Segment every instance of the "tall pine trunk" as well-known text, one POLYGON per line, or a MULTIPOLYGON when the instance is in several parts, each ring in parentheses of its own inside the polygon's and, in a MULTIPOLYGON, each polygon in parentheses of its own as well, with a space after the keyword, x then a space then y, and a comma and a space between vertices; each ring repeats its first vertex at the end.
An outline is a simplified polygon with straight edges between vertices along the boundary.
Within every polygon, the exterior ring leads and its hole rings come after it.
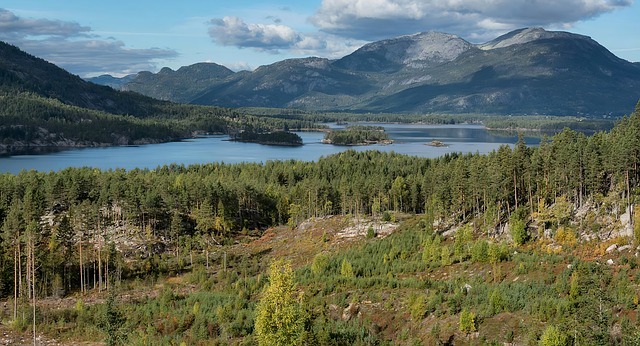
POLYGON ((36 292, 35 269, 35 244, 34 240, 30 237, 31 249, 31 275, 32 275, 31 279, 32 287, 33 321, 33 344, 36 345, 36 292))
POLYGON ((15 247, 14 250, 14 312, 13 317, 15 321, 17 318, 18 296, 18 261, 19 257, 18 255, 18 251, 15 247))
POLYGON ((85 290, 85 285, 84 281, 85 279, 84 277, 82 251, 82 238, 80 238, 79 245, 79 264, 80 278, 81 292, 84 296, 85 290))

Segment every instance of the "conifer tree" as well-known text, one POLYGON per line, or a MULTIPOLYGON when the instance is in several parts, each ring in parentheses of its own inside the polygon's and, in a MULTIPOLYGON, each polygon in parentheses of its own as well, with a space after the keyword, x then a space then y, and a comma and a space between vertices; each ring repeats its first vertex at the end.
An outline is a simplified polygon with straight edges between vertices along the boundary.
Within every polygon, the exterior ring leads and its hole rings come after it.
POLYGON ((302 316, 302 311, 298 299, 298 294, 291 264, 278 259, 272 263, 269 269, 269 284, 265 287, 260 300, 256 308, 255 331, 259 345, 267 345, 271 346, 286 345, 296 345, 300 343, 304 330, 304 322, 302 316))

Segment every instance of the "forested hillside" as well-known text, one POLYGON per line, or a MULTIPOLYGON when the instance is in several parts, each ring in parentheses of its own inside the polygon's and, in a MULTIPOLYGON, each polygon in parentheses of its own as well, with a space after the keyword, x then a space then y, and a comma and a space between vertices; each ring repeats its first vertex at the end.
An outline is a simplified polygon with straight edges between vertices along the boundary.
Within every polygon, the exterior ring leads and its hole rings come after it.
POLYGON ((60 172, 26 172, 0 175, 0 295, 5 301, 0 317, 12 321, 15 330, 26 330, 31 321, 30 305, 35 301, 37 328, 58 338, 77 341, 109 338, 113 343, 138 344, 268 343, 275 337, 287 344, 404 344, 450 342, 457 344, 503 343, 534 344, 555 337, 564 344, 605 344, 638 342, 640 334, 636 318, 640 289, 636 283, 640 270, 631 250, 640 240, 636 211, 640 173, 640 105, 630 117, 622 118, 612 131, 588 136, 567 129, 533 149, 520 142, 487 155, 449 155, 431 160, 389 153, 348 151, 312 162, 275 161, 262 164, 166 166, 153 170, 109 171, 70 168, 60 172), (337 236, 343 224, 397 225, 391 235, 371 225, 356 243, 337 236), (75 303, 57 311, 50 308, 50 297, 66 297, 75 303), (288 304, 289 317, 269 313, 269 302, 288 304), (267 262, 283 258, 289 262, 276 262, 267 274, 267 262), (284 323, 290 334, 279 335, 281 329, 276 323, 284 323))
POLYGON ((0 154, 9 154, 44 149, 52 150, 74 147, 138 144, 165 142, 189 137, 196 133, 233 133, 248 127, 262 131, 280 130, 286 127, 293 129, 314 127, 309 121, 304 121, 248 116, 226 108, 183 105, 157 100, 131 92, 122 92, 106 87, 87 82, 44 60, 30 55, 11 45, 0 41, 0 154))
POLYGON ((165 142, 190 137, 198 133, 232 133, 248 128, 264 132, 286 128, 297 129, 315 127, 310 121, 251 116, 240 114, 230 109, 166 103, 159 107, 155 116, 141 117, 129 115, 119 115, 68 105, 56 99, 46 98, 30 93, 8 93, 0 96, 0 154, 11 154, 24 151, 43 149, 64 149, 70 147, 78 147, 139 144, 165 142))

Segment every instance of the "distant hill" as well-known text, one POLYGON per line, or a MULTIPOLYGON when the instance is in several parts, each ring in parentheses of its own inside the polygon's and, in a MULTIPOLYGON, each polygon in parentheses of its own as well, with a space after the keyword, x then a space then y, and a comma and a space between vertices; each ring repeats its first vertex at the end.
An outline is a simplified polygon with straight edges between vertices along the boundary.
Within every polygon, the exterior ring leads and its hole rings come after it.
POLYGON ((123 85, 133 80, 136 76, 136 74, 133 74, 122 77, 116 77, 106 74, 95 77, 85 78, 85 80, 91 82, 95 84, 107 86, 111 87, 115 89, 122 89, 123 85))
POLYGON ((197 64, 176 70, 164 69, 157 73, 143 72, 124 84, 122 89, 135 91, 160 99, 199 104, 235 107, 289 107, 313 110, 334 110, 364 112, 399 112, 412 113, 435 112, 476 112, 501 114, 618 115, 630 113, 640 97, 640 64, 626 61, 617 57, 591 38, 567 32, 549 31, 539 28, 527 28, 514 31, 482 44, 472 44, 455 35, 435 32, 419 33, 371 43, 338 60, 315 58, 291 59, 260 67, 252 72, 245 71, 236 73, 216 64, 197 64))
POLYGON ((215 86, 208 89, 193 99, 192 103, 204 105, 223 104, 229 107, 254 106, 265 107, 295 107, 300 100, 306 99, 308 103, 301 108, 313 109, 334 108, 356 100, 358 96, 367 94, 372 88, 370 81, 364 76, 351 73, 347 70, 335 68, 330 60, 319 58, 306 58, 285 60, 266 66, 262 66, 250 73, 246 72, 237 74, 226 82, 215 86), (318 100, 313 99, 317 96, 318 100))
POLYGON ((227 77, 231 76, 235 73, 224 66, 213 63, 199 63, 193 65, 182 67, 175 71, 169 68, 163 68, 156 74, 149 72, 141 72, 136 75, 129 81, 124 83, 120 89, 133 91, 162 100, 169 100, 177 102, 189 103, 196 95, 209 88, 214 87, 224 82, 227 77))

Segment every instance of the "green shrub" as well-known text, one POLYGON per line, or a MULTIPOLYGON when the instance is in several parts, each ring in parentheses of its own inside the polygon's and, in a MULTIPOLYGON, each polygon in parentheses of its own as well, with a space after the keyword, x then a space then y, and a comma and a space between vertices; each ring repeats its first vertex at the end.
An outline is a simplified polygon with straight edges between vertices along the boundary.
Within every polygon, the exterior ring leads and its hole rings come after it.
POLYGON ((472 247, 471 252, 471 257, 472 261, 477 263, 480 262, 487 262, 488 260, 488 252, 489 246, 487 241, 483 239, 479 240, 477 240, 472 247))
POLYGON ((366 238, 370 239, 376 237, 376 233, 373 227, 371 226, 369 226, 367 230, 366 238))
POLYGON ((346 278, 351 278, 355 277, 355 275, 351 264, 347 259, 343 259, 342 263, 341 264, 341 268, 340 272, 341 276, 345 277, 346 278))
POLYGON ((522 245, 528 241, 529 235, 527 230, 525 221, 517 218, 512 217, 509 224, 510 228, 510 234, 514 243, 517 245, 522 245))
POLYGON ((567 336, 556 327, 551 325, 546 328, 541 336, 538 344, 541 346, 565 346, 567 342, 567 336))
POLYGON ((475 320, 476 316, 473 312, 468 310, 465 308, 460 312, 459 323, 459 330, 467 334, 474 332, 477 330, 475 325, 476 321, 475 320))

